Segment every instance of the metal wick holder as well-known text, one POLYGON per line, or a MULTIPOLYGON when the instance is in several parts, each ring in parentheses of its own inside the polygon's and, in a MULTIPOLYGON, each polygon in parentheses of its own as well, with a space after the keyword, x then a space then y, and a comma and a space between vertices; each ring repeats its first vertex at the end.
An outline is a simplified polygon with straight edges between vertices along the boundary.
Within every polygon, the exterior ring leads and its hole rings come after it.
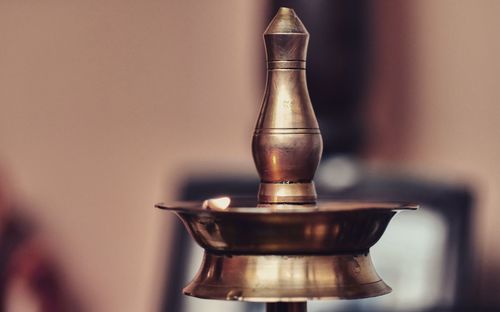
POLYGON ((186 295, 209 299, 267 302, 267 311, 306 311, 306 301, 320 299, 353 299, 377 296, 389 293, 392 289, 377 275, 368 251, 381 237, 392 217, 400 210, 412 210, 418 208, 415 204, 395 202, 337 201, 317 201, 313 178, 321 157, 322 139, 307 89, 305 72, 307 47, 309 35, 303 24, 292 9, 281 7, 264 34, 268 65, 265 95, 252 142, 253 156, 261 181, 257 200, 231 198, 227 197, 208 199, 202 202, 184 202, 155 206, 174 212, 182 221, 191 235, 205 251, 204 259, 196 276, 183 290, 186 295))

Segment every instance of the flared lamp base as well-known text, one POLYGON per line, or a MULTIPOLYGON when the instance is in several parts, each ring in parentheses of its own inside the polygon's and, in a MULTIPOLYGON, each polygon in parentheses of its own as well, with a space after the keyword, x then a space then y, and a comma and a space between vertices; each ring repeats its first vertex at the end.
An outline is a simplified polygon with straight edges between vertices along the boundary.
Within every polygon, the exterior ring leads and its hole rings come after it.
POLYGON ((205 253, 201 267, 198 273, 191 283, 184 288, 184 293, 191 296, 208 299, 248 301, 257 302, 298 302, 321 299, 353 299, 377 296, 390 293, 391 289, 377 274, 368 252, 356 254, 328 255, 236 255, 230 256, 205 253))

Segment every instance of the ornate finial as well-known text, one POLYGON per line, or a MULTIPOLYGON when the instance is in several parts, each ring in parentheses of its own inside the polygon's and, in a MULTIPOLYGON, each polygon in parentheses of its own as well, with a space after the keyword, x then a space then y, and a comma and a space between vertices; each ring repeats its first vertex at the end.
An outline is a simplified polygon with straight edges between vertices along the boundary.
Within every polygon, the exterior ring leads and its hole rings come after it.
POLYGON ((264 34, 267 56, 267 80, 263 102, 253 137, 252 147, 254 160, 261 179, 260 188, 258 197, 260 203, 314 203, 317 197, 314 185, 312 181, 321 157, 322 149, 322 138, 309 96, 306 82, 305 65, 309 34, 300 20, 292 9, 281 7, 264 34))
POLYGON ((282 7, 278 11, 276 15, 270 23, 264 33, 264 37, 266 48, 268 62, 283 61, 298 61, 305 62, 306 58, 309 35, 305 27, 292 9, 282 7))

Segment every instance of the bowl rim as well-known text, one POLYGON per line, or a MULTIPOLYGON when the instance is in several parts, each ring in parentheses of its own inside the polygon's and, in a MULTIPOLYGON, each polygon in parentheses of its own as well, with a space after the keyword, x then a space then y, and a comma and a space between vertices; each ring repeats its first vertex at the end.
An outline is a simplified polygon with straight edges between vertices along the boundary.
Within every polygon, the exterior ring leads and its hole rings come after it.
POLYGON ((223 197, 210 198, 204 201, 200 200, 188 201, 175 201, 171 203, 158 203, 154 207, 164 210, 183 213, 191 213, 195 214, 204 213, 229 214, 285 214, 316 213, 349 212, 364 211, 368 210, 373 211, 396 211, 415 210, 419 208, 419 205, 415 203, 402 201, 388 201, 329 199, 327 198, 319 199, 316 204, 261 204, 257 205, 257 201, 255 198, 234 196, 223 196, 230 198, 231 202, 235 202, 234 206, 229 205, 227 208, 215 209, 217 208, 206 208, 205 203, 210 200, 215 200, 223 197))

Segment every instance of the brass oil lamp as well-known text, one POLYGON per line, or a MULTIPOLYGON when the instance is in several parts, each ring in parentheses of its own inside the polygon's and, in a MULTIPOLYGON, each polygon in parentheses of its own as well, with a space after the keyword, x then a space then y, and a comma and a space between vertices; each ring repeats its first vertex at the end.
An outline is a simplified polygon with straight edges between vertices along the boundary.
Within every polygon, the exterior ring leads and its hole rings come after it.
POLYGON ((398 211, 417 209, 416 204, 397 202, 334 201, 317 199, 313 178, 321 157, 322 149, 322 138, 309 96, 306 81, 306 57, 309 34, 293 10, 281 7, 264 34, 267 57, 267 82, 262 106, 253 137, 252 148, 253 156, 261 181, 257 199, 231 198, 227 197, 208 199, 202 202, 184 202, 169 204, 158 204, 156 207, 174 212, 182 221, 193 238, 205 251, 203 262, 196 276, 183 290, 186 295, 208 299, 262 302, 267 304, 267 311, 307 311, 306 301, 321 299, 356 299, 384 295, 392 290, 378 275, 371 261, 369 250, 381 237, 391 219, 398 211))

